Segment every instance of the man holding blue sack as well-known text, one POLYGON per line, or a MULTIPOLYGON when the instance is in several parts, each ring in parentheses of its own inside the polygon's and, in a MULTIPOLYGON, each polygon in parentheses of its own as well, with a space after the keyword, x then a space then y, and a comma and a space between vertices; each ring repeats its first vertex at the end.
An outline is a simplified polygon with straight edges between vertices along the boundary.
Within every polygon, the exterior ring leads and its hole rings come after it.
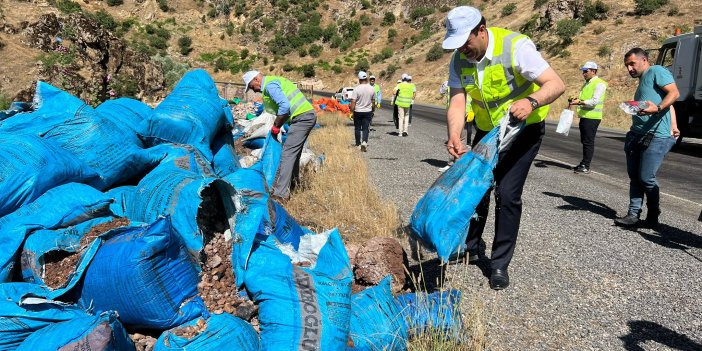
MULTIPOLYGON (((538 152, 545 132, 544 122, 549 110, 549 105, 566 90, 563 81, 542 57, 531 40, 526 35, 495 27, 487 28, 485 19, 475 7, 461 6, 449 12, 446 22, 447 33, 442 45, 444 49, 455 50, 449 67, 450 104, 447 114, 448 128, 448 151, 452 156, 459 157, 467 151, 461 142, 460 136, 465 124, 467 94, 472 98, 471 107, 475 114, 475 123, 477 130, 473 145, 477 144, 489 131, 498 126, 508 109, 513 119, 527 122, 508 150, 500 152, 498 164, 494 170, 496 207, 495 234, 492 249, 490 287, 499 291, 509 286, 508 266, 512 258, 516 242, 522 210, 521 195, 531 164, 538 152)), ((476 208, 477 219, 471 220, 466 244, 469 264, 479 260, 479 244, 486 222, 489 206, 490 191, 476 208)), ((455 255, 456 259, 463 258, 455 255)))

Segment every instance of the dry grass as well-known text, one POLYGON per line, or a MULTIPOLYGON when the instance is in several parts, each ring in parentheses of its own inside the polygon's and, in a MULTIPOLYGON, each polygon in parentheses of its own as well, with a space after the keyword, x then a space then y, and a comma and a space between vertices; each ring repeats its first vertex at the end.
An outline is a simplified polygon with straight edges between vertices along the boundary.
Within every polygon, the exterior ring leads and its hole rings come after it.
POLYGON ((367 165, 356 148, 350 147, 352 138, 352 130, 348 128, 342 115, 334 113, 320 113, 317 120, 324 128, 312 133, 309 140, 313 151, 325 154, 325 161, 319 172, 306 172, 302 185, 302 190, 295 193, 286 207, 300 223, 316 230, 338 227, 346 243, 361 243, 372 237, 395 236, 400 226, 400 218, 395 206, 385 202, 380 198, 376 189, 369 181, 367 165))

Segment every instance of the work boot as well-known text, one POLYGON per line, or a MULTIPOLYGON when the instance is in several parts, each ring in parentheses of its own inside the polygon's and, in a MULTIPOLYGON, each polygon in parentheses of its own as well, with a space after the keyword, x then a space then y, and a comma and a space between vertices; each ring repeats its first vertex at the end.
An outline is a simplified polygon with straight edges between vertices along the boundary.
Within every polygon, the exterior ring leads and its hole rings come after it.
POLYGON ((615 225, 623 227, 633 227, 638 226, 640 221, 638 216, 637 216, 633 214, 627 214, 626 216, 619 218, 615 219, 614 221, 615 225))
POLYGON ((646 218, 644 222, 644 227, 652 229, 656 229, 658 227, 659 223, 659 216, 661 213, 660 209, 654 209, 648 211, 646 218))

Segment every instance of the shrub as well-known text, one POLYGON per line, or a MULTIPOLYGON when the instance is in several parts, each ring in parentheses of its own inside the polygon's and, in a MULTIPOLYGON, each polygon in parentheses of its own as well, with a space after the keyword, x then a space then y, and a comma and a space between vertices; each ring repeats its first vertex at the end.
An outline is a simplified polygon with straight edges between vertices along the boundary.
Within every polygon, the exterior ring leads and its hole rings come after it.
POLYGON ((117 28, 118 24, 112 16, 104 10, 100 9, 93 16, 96 21, 103 27, 111 31, 113 31, 117 28))
POLYGON ((515 3, 508 3, 502 8, 501 12, 501 16, 504 17, 508 16, 512 14, 516 11, 516 7, 517 8, 515 3))
POLYGON ((370 66, 369 62, 365 59, 360 59, 356 64, 354 67, 354 70, 357 71, 368 71, 370 67, 370 66))
POLYGON ((618 18, 615 22, 615 25, 620 25, 624 23, 623 19, 622 18, 618 18))
POLYGON ((396 20, 396 16, 391 12, 385 12, 383 20, 381 23, 382 26, 390 26, 394 24, 396 20))
POLYGON ((295 66, 289 63, 287 63, 283 65, 282 70, 285 72, 289 72, 295 70, 295 66))
POLYGON ((594 34, 598 35, 604 33, 606 29, 604 26, 597 26, 599 27, 595 27, 593 31, 594 33, 594 34))
POLYGON ((576 19, 564 19, 556 22, 556 35, 562 40, 563 44, 567 45, 573 42, 573 38, 578 34, 582 26, 581 20, 576 19))
POLYGON ((394 73, 400 69, 400 67, 397 62, 395 62, 387 66, 386 71, 387 78, 388 77, 390 77, 394 75, 394 73))
POLYGON ((428 7, 418 7, 414 9, 413 9, 410 14, 410 19, 413 21, 419 18, 425 17, 429 15, 434 13, 434 8, 428 7))
POLYGON ((183 36, 178 39, 178 42, 179 50, 181 54, 187 56, 192 50, 192 46, 191 48, 192 43, 192 39, 188 36, 183 36))
POLYGON ((7 95, 3 92, 0 92, 0 111, 9 109, 12 99, 7 95))
POLYGON ((263 57, 263 65, 266 66, 269 64, 269 61, 267 57, 263 57))
POLYGON ((269 30, 273 28, 275 23, 274 22, 273 20, 267 17, 262 19, 262 24, 265 29, 269 30))
POLYGON ((565 58, 569 57, 571 56, 571 52, 567 50, 561 50, 559 54, 560 57, 565 58))
POLYGON ((240 56, 241 60, 245 60, 248 56, 249 54, 249 50, 247 48, 243 48, 240 54, 240 56))
POLYGON ((316 58, 321 56, 321 55, 323 48, 321 45, 313 44, 309 46, 309 55, 316 58))
POLYGON ((440 44, 436 43, 435 43, 426 54, 426 60, 429 61, 436 61, 442 58, 444 53, 444 52, 440 44))
POLYGON ((370 18, 367 14, 362 14, 360 17, 360 23, 365 26, 369 26, 373 23, 372 22, 370 18))
POLYGON ((227 35, 231 37, 234 33, 234 29, 235 29, 234 25, 232 22, 228 22, 225 30, 227 35))
POLYGON ((67 14, 81 12, 82 10, 79 4, 70 0, 59 0, 55 1, 54 6, 62 13, 67 14))
POLYGON ((676 5, 672 5, 668 12, 668 16, 675 16, 679 14, 679 10, 677 6, 676 5))
POLYGON ((123 0, 107 0, 106 2, 108 6, 116 6, 121 5, 123 4, 123 0))
POLYGON ((397 33, 396 29, 392 28, 388 30, 388 43, 392 43, 397 35, 397 33))
POLYGON ((529 36, 533 36, 539 32, 544 28, 540 23, 540 18, 541 18, 540 14, 534 14, 525 24, 521 26, 519 30, 520 32, 529 36))
POLYGON ((338 65, 335 65, 331 67, 331 69, 334 73, 338 74, 342 72, 342 67, 338 65))
POLYGON ((300 69, 303 76, 307 78, 314 77, 316 73, 315 70, 315 65, 313 64, 305 64, 300 69))
POLYGON ((594 3, 586 1, 583 13, 581 16, 581 22, 586 25, 594 20, 602 20, 607 18, 609 10, 609 6, 600 0, 596 0, 594 3))
POLYGON ((547 3, 549 1, 547 0, 535 0, 534 4, 533 9, 537 9, 541 7, 547 3))
POLYGON ((299 57, 306 57, 308 53, 307 52, 306 48, 303 46, 302 46, 298 48, 297 52, 299 57))
POLYGON ((597 56, 598 55, 600 57, 608 57, 611 55, 612 51, 612 50, 609 46, 605 45, 603 45, 599 47, 597 56))
POLYGON ((370 9, 372 7, 370 2, 367 0, 361 0, 361 5, 362 9, 367 10, 365 9, 370 9))
POLYGON ((161 63, 162 68, 164 75, 165 85, 169 90, 178 82, 187 71, 189 67, 185 64, 173 61, 170 57, 166 56, 156 56, 152 58, 155 62, 161 63))
POLYGON ((413 62, 413 58, 412 57, 408 57, 404 62, 406 63, 404 64, 411 64, 413 62))
POLYGON ((639 16, 652 14, 655 11, 668 3, 668 0, 635 0, 635 9, 634 13, 639 16))
POLYGON ((168 12, 169 10, 168 1, 166 0, 158 0, 158 4, 160 9, 164 12, 168 12))
POLYGON ((457 2, 457 6, 471 6, 473 5, 473 1, 471 0, 458 0, 457 2))

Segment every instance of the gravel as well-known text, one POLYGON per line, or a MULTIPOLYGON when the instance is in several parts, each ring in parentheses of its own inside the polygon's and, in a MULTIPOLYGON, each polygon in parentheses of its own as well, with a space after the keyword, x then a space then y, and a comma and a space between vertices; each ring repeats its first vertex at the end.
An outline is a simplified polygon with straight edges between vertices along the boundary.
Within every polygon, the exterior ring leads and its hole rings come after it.
MULTIPOLYGON (((488 348, 494 350, 694 350, 702 350, 702 224, 696 221, 701 204, 670 196, 662 195, 661 228, 657 231, 648 229, 626 230, 612 225, 612 219, 626 210, 628 202, 628 180, 625 175, 606 175, 602 174, 576 175, 567 168, 572 165, 560 162, 558 154, 539 154, 530 172, 523 196, 524 206, 519 239, 510 269, 511 287, 499 293, 491 290, 488 283, 489 263, 485 260, 476 265, 453 265, 446 270, 446 284, 463 290, 465 313, 473 305, 479 306, 488 325, 488 348)), ((366 157, 372 179, 382 197, 396 204, 405 225, 418 199, 439 175, 438 169, 446 164, 445 125, 417 118, 409 130, 409 137, 395 137, 390 110, 377 111, 366 157)), ((438 275, 435 254, 423 255, 423 271, 438 275)), ((488 257, 494 232, 492 210, 484 236, 488 257)), ((425 276, 426 283, 437 281, 437 276, 425 276)), ((410 247, 407 238, 401 238, 405 246, 410 247)), ((554 133, 550 125, 546 133, 554 133)))

